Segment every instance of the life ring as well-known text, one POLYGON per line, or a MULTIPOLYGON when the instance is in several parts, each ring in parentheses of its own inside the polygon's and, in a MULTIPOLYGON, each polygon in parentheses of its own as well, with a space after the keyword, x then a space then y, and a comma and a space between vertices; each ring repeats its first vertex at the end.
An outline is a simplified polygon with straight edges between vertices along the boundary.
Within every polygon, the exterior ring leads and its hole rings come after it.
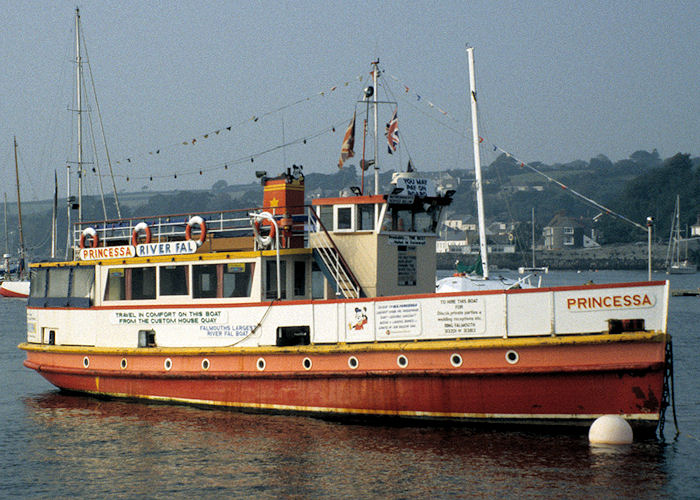
POLYGON ((141 231, 144 231, 145 239, 144 244, 150 243, 152 238, 151 230, 146 222, 139 222, 134 228, 132 234, 131 243, 134 247, 139 244, 139 236, 141 231))
POLYGON ((198 240, 195 240, 197 246, 201 246, 205 240, 207 231, 205 222, 203 218, 199 216, 194 216, 189 219, 187 225, 185 235, 187 240, 191 240, 192 225, 199 225, 200 231, 200 236, 198 240))
POLYGON ((85 241, 86 237, 91 237, 91 245, 87 248, 96 248, 99 244, 99 239, 97 233, 95 229, 91 227, 87 227, 81 234, 79 244, 80 248, 86 248, 85 241))
POLYGON ((260 214, 261 218, 255 218, 253 222, 253 226, 255 238, 260 246, 265 247, 265 248, 270 246, 274 240, 276 232, 274 223, 268 222, 268 224, 263 224, 264 221, 269 220, 267 217, 273 217, 269 212, 261 212, 260 214), (269 228, 269 234, 265 236, 262 235, 260 229, 263 225, 269 228))

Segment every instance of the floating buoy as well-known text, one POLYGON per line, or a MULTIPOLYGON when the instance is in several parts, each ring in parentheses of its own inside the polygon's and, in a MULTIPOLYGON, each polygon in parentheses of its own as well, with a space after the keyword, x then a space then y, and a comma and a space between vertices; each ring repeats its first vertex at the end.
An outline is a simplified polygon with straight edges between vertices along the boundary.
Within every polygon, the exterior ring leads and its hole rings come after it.
POLYGON ((615 415, 605 415, 595 420, 589 430, 589 443, 594 444, 621 445, 633 443, 633 432, 629 423, 622 417, 615 415))

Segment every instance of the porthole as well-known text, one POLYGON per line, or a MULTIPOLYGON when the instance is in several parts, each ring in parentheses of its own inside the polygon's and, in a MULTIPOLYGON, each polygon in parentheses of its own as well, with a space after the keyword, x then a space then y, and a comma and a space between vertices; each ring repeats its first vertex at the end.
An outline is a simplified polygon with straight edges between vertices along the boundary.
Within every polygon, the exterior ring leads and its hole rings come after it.
POLYGON ((510 364, 516 364, 519 360, 519 356, 517 352, 513 350, 508 350, 505 355, 506 361, 510 364))
POLYGON ((202 360, 201 365, 202 369, 204 370, 208 370, 210 366, 210 364, 209 360, 205 358, 205 359, 202 360))
POLYGON ((260 372, 261 371, 265 370, 266 366, 266 362, 265 362, 264 358, 259 358, 257 361, 257 368, 260 372))
POLYGON ((455 353, 450 356, 450 361, 453 367, 459 367, 463 364, 463 360, 460 354, 455 353))
POLYGON ((302 363, 305 370, 310 370, 312 366, 312 362, 310 358, 306 357, 307 358, 304 358, 302 363))
POLYGON ((122 358, 120 363, 121 369, 126 369, 127 367, 127 360, 126 358, 122 358))
POLYGON ((90 363, 90 361, 88 357, 87 356, 83 358, 83 364, 84 368, 88 368, 90 363))
POLYGON ((408 360, 406 356, 404 355, 399 355, 397 358, 397 363, 399 367, 403 368, 407 367, 408 363, 408 360))
POLYGON ((351 369, 355 369, 359 366, 359 362, 357 358, 353 356, 352 356, 348 358, 348 365, 351 369))
POLYGON ((164 367, 166 371, 170 371, 172 368, 172 361, 170 358, 166 358, 164 362, 164 367))

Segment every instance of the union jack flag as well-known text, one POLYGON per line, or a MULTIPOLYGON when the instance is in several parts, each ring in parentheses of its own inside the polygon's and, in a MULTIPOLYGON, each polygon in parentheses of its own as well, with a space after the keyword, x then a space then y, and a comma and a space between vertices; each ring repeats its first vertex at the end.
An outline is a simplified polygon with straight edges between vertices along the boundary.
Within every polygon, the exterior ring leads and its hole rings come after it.
POLYGON ((388 153, 391 154, 397 149, 399 142, 398 129, 398 125, 397 110, 396 108, 390 121, 386 126, 386 134, 388 142, 388 153))

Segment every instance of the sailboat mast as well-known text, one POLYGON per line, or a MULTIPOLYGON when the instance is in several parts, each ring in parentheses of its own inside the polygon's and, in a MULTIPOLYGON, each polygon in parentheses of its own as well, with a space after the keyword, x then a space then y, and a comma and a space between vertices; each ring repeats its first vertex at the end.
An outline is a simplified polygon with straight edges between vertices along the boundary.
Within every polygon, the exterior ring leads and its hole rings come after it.
POLYGON ((374 118, 374 191, 375 195, 379 195, 379 177, 378 154, 378 104, 377 99, 378 91, 377 87, 378 75, 378 66, 379 60, 372 62, 373 68, 373 80, 374 92, 373 96, 374 118))
POLYGON ((4 223, 5 245, 5 254, 9 254, 9 243, 7 227, 7 195, 5 191, 4 196, 4 223))
POLYGON ((535 210, 533 206, 532 208, 531 219, 531 228, 532 234, 531 232, 532 250, 532 265, 533 269, 536 265, 535 250, 535 210))
POLYGON ((476 189, 477 193, 477 209, 479 230, 480 252, 484 279, 488 279, 488 264, 487 247, 485 227, 484 204, 483 198, 482 179, 480 156, 478 127, 477 120, 477 109, 474 61, 473 47, 467 47, 466 50, 468 55, 470 86, 471 119, 472 123, 473 146, 476 189))
POLYGON ((76 8, 75 26, 76 38, 76 79, 77 125, 77 165, 78 187, 78 222, 82 223, 82 176, 83 172, 82 167, 82 89, 81 85, 82 75, 82 62, 80 48, 80 18, 79 9, 76 8))
POLYGON ((13 137, 14 143, 14 156, 15 164, 16 182, 17 194, 18 216, 18 222, 20 242, 20 264, 19 268, 23 270, 24 266, 24 241, 23 237, 22 216, 21 207, 20 188, 20 184, 18 171, 17 148, 17 144, 16 137, 13 137))

